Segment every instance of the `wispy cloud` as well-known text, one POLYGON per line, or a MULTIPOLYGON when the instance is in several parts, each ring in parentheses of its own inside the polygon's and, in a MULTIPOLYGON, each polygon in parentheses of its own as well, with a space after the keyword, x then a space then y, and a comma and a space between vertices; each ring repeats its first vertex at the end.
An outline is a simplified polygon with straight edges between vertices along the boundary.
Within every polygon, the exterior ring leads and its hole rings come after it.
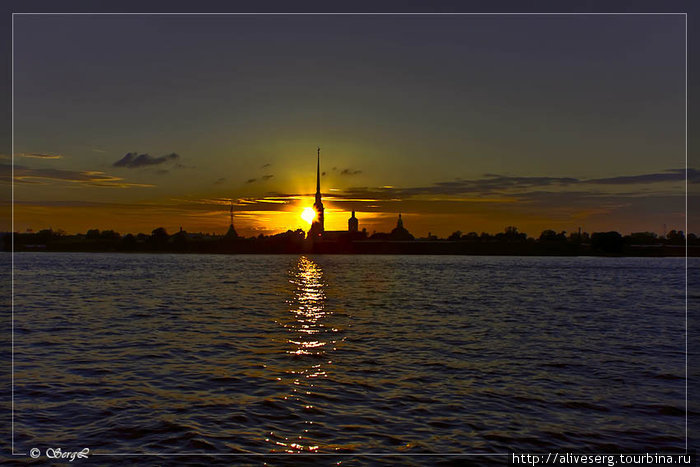
POLYGON ((212 184, 217 185, 223 184, 226 180, 226 178, 224 177, 220 177, 222 178, 219 178, 212 184))
POLYGON ((271 174, 265 174, 267 175, 263 175, 258 178, 251 178, 246 180, 245 184, 250 184, 254 183, 258 181, 267 181, 275 177, 271 174))
MULTIPOLYGON (((54 181, 74 183, 89 186, 118 188, 139 187, 150 187, 155 186, 148 184, 126 183, 123 178, 109 175, 101 171, 78 171, 48 168, 40 169, 31 168, 19 165, 14 165, 14 178, 15 182, 24 183, 42 183, 54 181)), ((12 166, 7 164, 0 164, 0 178, 6 181, 10 180, 12 170, 12 166)))
MULTIPOLYGON (((524 194, 534 190, 540 190, 544 188, 561 190, 573 187, 582 187, 586 185, 609 186, 642 186, 652 184, 684 181, 686 177, 686 169, 669 169, 658 173, 587 179, 571 177, 515 176, 508 176, 496 174, 484 174, 483 178, 473 179, 457 179, 449 181, 440 181, 431 185, 414 187, 352 187, 344 191, 343 195, 350 197, 367 197, 379 199, 395 199, 426 195, 437 196, 456 196, 467 195, 486 196, 508 194, 524 194)), ((690 167, 687 172, 688 183, 700 183, 700 172, 690 167)))
MULTIPOLYGON (((670 169, 660 173, 626 176, 622 176, 588 180, 584 180, 583 183, 624 185, 669 182, 684 181, 686 178, 686 169, 670 169)), ((700 172, 688 167, 687 172, 688 182, 692 183, 696 183, 700 182, 700 172)))
POLYGON ((63 155, 59 154, 34 153, 17 153, 14 155, 21 157, 27 158, 44 159, 59 159, 63 158, 63 155))
MULTIPOLYGON (((338 167, 334 167, 331 169, 333 172, 337 172, 341 175, 347 176, 350 175, 356 175, 362 173, 362 170, 355 169, 349 168, 339 169, 338 167)), ((325 175, 325 171, 323 174, 325 175)))
POLYGON ((282 204, 287 204, 287 201, 282 200, 272 199, 262 198, 264 199, 258 199, 257 202, 263 203, 282 204))
POLYGON ((180 155, 173 153, 157 157, 154 157, 148 154, 139 154, 130 152, 119 160, 112 164, 115 167, 137 168, 158 165, 171 161, 179 159, 180 155))

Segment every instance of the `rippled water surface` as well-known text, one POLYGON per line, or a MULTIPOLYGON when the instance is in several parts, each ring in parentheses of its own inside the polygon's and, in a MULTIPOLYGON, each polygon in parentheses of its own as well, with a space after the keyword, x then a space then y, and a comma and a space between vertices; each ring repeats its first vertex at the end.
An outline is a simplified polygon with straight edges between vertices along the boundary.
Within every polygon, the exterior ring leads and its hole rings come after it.
POLYGON ((266 453, 275 452, 483 452, 536 451, 555 448, 582 451, 659 451, 684 449, 684 380, 685 272, 683 259, 482 257, 141 255, 24 253, 15 255, 15 450, 22 452, 36 446, 90 447, 93 453, 146 452, 266 453))

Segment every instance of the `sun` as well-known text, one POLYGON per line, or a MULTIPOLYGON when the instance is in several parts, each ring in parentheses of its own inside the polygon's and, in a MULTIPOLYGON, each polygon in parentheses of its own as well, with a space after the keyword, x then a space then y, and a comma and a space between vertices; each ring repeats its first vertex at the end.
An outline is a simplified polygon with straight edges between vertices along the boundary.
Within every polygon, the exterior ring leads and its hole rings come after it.
POLYGON ((301 214, 301 218, 309 224, 312 224, 313 222, 316 218, 316 213, 314 209, 310 207, 306 207, 301 214))

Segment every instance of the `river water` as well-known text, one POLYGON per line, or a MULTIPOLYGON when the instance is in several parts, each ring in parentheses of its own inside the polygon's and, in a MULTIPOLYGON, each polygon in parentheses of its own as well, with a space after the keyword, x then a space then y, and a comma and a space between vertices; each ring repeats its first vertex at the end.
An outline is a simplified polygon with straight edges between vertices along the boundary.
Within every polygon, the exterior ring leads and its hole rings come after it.
POLYGON ((606 452, 682 451, 685 446, 685 264, 684 258, 581 258, 535 257, 219 255, 15 253, 14 284, 14 451, 59 447, 106 455, 155 453, 224 455, 242 453, 409 454, 392 458, 421 462, 416 454, 543 452, 549 451, 606 452))

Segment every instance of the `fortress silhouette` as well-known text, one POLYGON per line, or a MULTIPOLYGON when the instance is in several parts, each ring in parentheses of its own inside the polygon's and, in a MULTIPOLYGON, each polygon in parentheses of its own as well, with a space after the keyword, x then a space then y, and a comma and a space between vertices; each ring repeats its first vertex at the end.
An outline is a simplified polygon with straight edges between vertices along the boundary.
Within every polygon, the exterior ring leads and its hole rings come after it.
MULTIPOLYGON (((324 206, 322 201, 321 184, 320 157, 320 146, 317 149, 317 162, 316 185, 315 200, 313 206, 316 215, 307 234, 307 240, 316 241, 328 241, 335 242, 342 241, 346 242, 351 241, 358 241, 368 239, 366 229, 359 230, 359 222, 353 209, 351 216, 348 220, 348 229, 344 231, 331 231, 325 230, 324 216, 324 206)), ((381 233, 375 233, 369 238, 373 240, 382 240, 405 241, 414 240, 414 236, 409 233, 403 226, 403 221, 399 212, 396 226, 389 234, 381 233)))
POLYGON ((683 232, 674 230, 661 238, 647 231, 624 236, 615 231, 590 233, 581 232, 569 234, 546 230, 535 240, 512 226, 506 227, 504 232, 493 235, 473 232, 463 235, 457 230, 445 240, 430 235, 426 238, 416 239, 405 227, 399 212, 395 229, 388 233, 374 233, 369 237, 365 229, 359 230, 359 221, 354 210, 348 220, 348 229, 340 231, 325 231, 325 216, 321 190, 320 147, 317 152, 316 190, 313 207, 316 214, 307 233, 300 229, 267 236, 244 238, 239 236, 234 226, 234 211, 232 201, 229 209, 230 225, 225 235, 205 234, 194 234, 182 231, 169 235, 163 227, 156 228, 148 235, 142 233, 121 235, 113 230, 103 231, 92 229, 85 234, 68 235, 48 229, 33 233, 2 233, 4 251, 28 251, 138 252, 220 253, 227 254, 302 254, 306 253, 359 254, 498 255, 523 256, 535 255, 552 256, 686 256, 700 256, 700 239, 694 234, 688 234, 687 243, 683 232))

